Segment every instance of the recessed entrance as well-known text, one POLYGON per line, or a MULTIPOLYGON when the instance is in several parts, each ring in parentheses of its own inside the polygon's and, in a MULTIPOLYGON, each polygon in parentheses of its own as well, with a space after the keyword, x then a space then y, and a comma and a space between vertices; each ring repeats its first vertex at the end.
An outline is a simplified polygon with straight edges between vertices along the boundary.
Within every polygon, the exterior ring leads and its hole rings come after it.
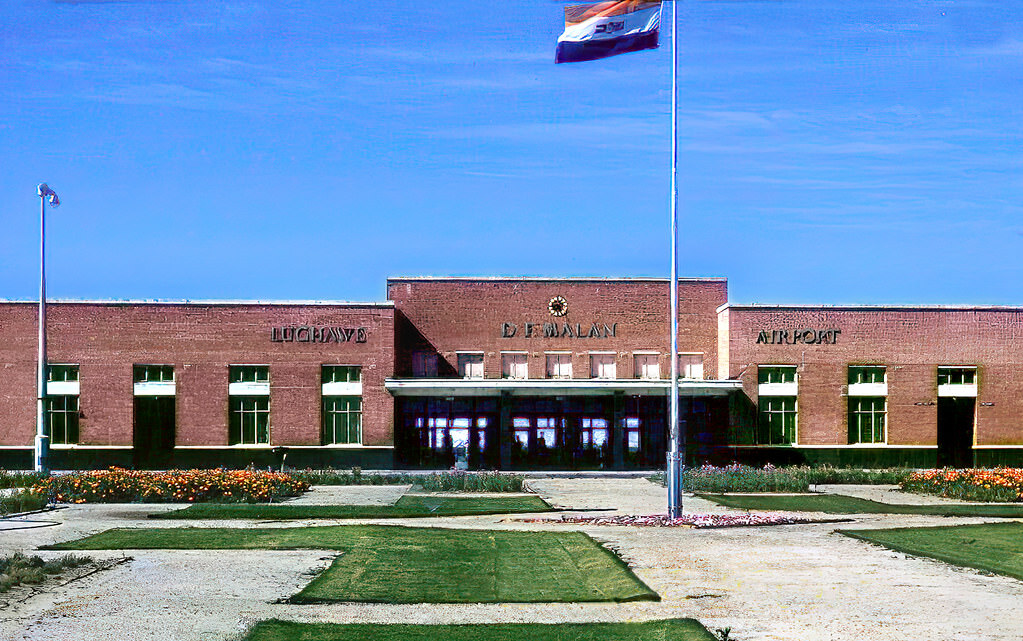
POLYGON ((161 469, 170 467, 175 439, 175 396, 137 396, 134 400, 134 464, 137 469, 161 469))
POLYGON ((957 468, 974 467, 973 449, 976 399, 972 397, 940 397, 938 401, 937 436, 937 466, 942 467, 953 467, 957 468))

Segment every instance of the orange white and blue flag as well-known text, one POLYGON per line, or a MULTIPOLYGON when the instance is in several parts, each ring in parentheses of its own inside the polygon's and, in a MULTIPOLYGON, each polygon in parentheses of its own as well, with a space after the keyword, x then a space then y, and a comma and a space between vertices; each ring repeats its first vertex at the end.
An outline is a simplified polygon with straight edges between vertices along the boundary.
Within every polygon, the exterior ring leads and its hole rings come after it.
POLYGON ((556 63, 561 63, 593 60, 630 52, 658 48, 661 2, 652 0, 619 0, 567 6, 565 10, 565 30, 558 40, 556 63))

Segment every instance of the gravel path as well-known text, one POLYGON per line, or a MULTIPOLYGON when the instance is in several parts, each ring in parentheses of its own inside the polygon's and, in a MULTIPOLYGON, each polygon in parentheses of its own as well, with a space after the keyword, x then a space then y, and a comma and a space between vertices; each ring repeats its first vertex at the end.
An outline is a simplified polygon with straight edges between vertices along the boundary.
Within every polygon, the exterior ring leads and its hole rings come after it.
MULTIPOLYGON (((304 587, 310 573, 330 563, 330 553, 313 551, 139 551, 90 553, 98 558, 134 557, 131 561, 17 604, 15 592, 0 600, 0 639, 218 641, 233 639, 251 622, 272 617, 306 621, 455 623, 541 621, 607 621, 692 616, 711 628, 731 627, 733 639, 856 640, 1014 640, 1023 639, 1023 582, 900 554, 834 533, 834 524, 703 530, 522 523, 510 515, 386 521, 418 526, 526 529, 582 529, 622 554, 643 580, 662 595, 661 603, 431 605, 342 604, 299 606, 274 603, 304 587)), ((32 552, 37 545, 73 539, 113 527, 181 527, 180 522, 144 520, 146 514, 174 506, 98 505, 76 506, 32 518, 60 523, 54 527, 0 531, 0 554, 16 550, 32 552)), ((664 512, 664 490, 643 479, 559 479, 530 479, 531 487, 555 504, 581 509, 639 514, 664 512)), ((983 519, 869 515, 843 527, 888 527, 979 522, 983 519)), ((384 504, 396 498, 394 486, 359 487, 360 500, 384 504)), ((684 497, 686 511, 727 513, 731 510, 693 497, 684 497)), ((243 527, 247 522, 195 522, 195 526, 243 527)), ((317 491, 312 494, 342 500, 345 490, 317 491)), ((301 523, 268 522, 261 527, 293 527, 301 523)), ((889 502, 909 500, 884 491, 889 502)))

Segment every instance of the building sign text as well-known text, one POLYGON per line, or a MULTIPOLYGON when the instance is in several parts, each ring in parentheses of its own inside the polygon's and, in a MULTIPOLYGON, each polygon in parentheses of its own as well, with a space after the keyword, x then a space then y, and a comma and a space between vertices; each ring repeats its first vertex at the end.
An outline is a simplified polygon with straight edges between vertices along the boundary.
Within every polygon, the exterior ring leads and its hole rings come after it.
POLYGON ((271 327, 271 342, 325 343, 346 343, 350 342, 361 343, 367 342, 367 331, 365 327, 349 328, 337 327, 295 326, 271 327))
POLYGON ((607 324, 593 322, 588 328, 579 323, 574 324, 566 323, 561 324, 552 322, 540 323, 525 322, 521 328, 516 324, 506 322, 501 325, 501 338, 509 338, 520 336, 526 338, 616 338, 617 323, 607 324))
POLYGON ((836 344, 842 330, 836 329, 804 329, 776 330, 760 330, 756 343, 761 344, 836 344))

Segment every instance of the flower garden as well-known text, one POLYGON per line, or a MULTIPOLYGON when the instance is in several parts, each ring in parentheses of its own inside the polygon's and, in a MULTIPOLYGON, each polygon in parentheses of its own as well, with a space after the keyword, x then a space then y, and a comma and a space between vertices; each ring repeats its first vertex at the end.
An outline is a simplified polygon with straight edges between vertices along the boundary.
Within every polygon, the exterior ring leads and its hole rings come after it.
POLYGON ((151 503, 174 502, 236 502, 259 503, 299 495, 309 489, 309 483, 282 473, 247 470, 173 470, 161 472, 137 471, 116 468, 100 471, 89 471, 58 475, 43 479, 30 488, 33 493, 48 497, 55 503, 112 503, 135 502, 151 503))
POLYGON ((1015 502, 1023 500, 1023 468, 995 468, 993 469, 931 469, 912 473, 901 485, 903 491, 932 494, 967 501, 1000 502, 1015 502))

